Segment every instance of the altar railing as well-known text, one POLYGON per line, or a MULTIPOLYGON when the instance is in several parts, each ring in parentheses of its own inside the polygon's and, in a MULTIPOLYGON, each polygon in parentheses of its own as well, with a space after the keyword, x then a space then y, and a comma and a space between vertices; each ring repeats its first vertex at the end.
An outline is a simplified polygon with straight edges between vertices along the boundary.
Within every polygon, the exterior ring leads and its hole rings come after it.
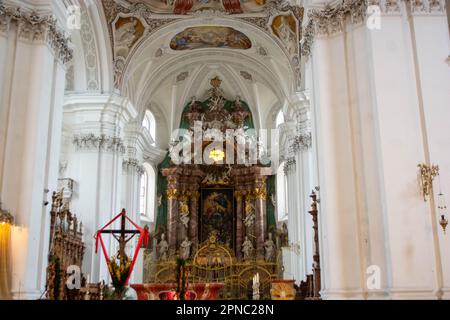
MULTIPOLYGON (((236 299, 243 300, 252 298, 252 289, 253 278, 258 272, 260 281, 260 299, 270 299, 271 282, 280 278, 281 274, 281 259, 277 258, 277 262, 267 262, 262 259, 255 259, 238 261, 229 247, 207 240, 195 254, 193 259, 188 261, 186 265, 188 272, 188 283, 223 283, 224 287, 219 294, 219 299, 236 299)), ((157 263, 152 267, 153 273, 148 272, 145 276, 145 283, 176 283, 176 262, 172 260, 157 263)))

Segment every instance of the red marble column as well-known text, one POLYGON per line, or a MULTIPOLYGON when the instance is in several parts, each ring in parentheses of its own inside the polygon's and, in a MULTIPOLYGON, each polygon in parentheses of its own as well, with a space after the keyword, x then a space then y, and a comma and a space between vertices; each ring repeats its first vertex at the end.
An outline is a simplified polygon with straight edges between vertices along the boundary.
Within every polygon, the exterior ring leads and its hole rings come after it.
POLYGON ((256 250, 257 258, 264 258, 264 244, 266 236, 266 205, 267 191, 265 182, 266 178, 265 176, 260 176, 256 178, 255 185, 254 193, 255 199, 256 217, 255 228, 256 246, 256 250))
POLYGON ((189 232, 189 238, 193 245, 192 246, 192 252, 196 252, 198 245, 199 240, 198 237, 198 217, 199 203, 198 203, 200 195, 198 191, 191 191, 190 196, 190 209, 189 232))
POLYGON ((242 245, 244 233, 243 220, 243 191, 239 190, 237 190, 234 195, 236 199, 236 240, 235 238, 236 244, 236 256, 239 260, 240 259, 242 255, 242 245))

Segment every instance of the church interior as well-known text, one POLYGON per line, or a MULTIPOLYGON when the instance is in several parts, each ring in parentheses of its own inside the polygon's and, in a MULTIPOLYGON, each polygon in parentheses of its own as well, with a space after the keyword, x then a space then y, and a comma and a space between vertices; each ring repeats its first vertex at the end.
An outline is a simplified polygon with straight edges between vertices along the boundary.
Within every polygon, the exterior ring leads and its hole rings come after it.
POLYGON ((0 300, 363 300, 450 299, 450 236, 447 232, 450 185, 450 27, 449 0, 0 0, 0 300))

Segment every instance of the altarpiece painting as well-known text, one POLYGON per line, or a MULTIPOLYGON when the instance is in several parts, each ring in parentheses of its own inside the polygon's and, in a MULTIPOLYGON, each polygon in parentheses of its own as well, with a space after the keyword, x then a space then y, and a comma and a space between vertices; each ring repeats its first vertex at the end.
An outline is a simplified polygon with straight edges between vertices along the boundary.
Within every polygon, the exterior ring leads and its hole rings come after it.
POLYGON ((202 188, 201 193, 201 206, 200 229, 200 236, 201 242, 206 241, 212 233, 216 233, 217 238, 220 242, 226 244, 229 248, 234 248, 235 221, 234 212, 234 202, 233 189, 229 188, 202 188))

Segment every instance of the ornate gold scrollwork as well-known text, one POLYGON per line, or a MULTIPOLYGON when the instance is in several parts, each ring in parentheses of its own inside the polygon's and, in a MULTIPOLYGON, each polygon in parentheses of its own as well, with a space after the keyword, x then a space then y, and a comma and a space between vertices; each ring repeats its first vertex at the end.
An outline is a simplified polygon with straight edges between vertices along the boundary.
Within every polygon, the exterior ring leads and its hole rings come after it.
POLYGON ((255 188, 253 192, 256 199, 262 200, 266 200, 267 198, 267 192, 266 188, 255 188))
POLYGON ((432 184, 434 179, 438 174, 439 176, 439 167, 436 165, 429 165, 422 163, 418 165, 418 166, 420 170, 420 178, 419 180, 422 191, 422 194, 424 198, 424 201, 427 201, 427 198, 430 197, 433 188, 432 184))
POLYGON ((179 193, 177 189, 167 189, 167 196, 168 200, 177 200, 178 198, 179 193))

